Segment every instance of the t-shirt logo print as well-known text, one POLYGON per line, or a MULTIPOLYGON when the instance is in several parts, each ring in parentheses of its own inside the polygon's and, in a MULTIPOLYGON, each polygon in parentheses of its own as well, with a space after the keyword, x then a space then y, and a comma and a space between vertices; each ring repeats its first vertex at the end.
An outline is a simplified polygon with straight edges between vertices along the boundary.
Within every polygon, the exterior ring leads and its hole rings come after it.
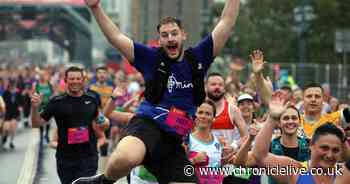
POLYGON ((203 67, 202 63, 198 63, 198 65, 197 69, 199 70, 203 69, 203 67))
POLYGON ((177 81, 177 80, 173 73, 170 77, 169 75, 167 86, 169 94, 170 93, 172 93, 174 89, 184 89, 193 88, 193 86, 192 82, 183 81, 181 82, 177 81))
POLYGON ((85 101, 86 106, 87 105, 91 103, 91 101, 85 101))
POLYGON ((177 82, 175 76, 172 74, 173 75, 169 76, 167 86, 169 94, 170 93, 172 93, 173 89, 176 85, 177 82))

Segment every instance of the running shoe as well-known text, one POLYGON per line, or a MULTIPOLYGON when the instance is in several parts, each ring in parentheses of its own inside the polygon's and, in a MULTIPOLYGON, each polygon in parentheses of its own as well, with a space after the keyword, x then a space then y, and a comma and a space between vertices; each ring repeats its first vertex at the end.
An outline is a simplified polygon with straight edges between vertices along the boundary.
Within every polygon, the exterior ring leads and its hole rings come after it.
POLYGON ((4 145, 5 145, 5 144, 7 141, 7 136, 3 136, 2 139, 1 144, 4 145))
POLYGON ((11 142, 9 146, 11 148, 9 149, 14 149, 15 147, 15 145, 11 142))
POLYGON ((72 182, 74 183, 71 184, 111 184, 115 183, 115 181, 107 180, 104 176, 103 174, 99 174, 94 176, 88 177, 83 177, 79 178, 72 182))

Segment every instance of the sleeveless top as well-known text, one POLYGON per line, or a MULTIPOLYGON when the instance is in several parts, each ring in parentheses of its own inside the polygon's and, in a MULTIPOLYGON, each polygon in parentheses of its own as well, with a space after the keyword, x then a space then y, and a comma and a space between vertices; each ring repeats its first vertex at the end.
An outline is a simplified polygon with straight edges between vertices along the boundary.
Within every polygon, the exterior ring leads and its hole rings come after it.
POLYGON ((213 139, 210 143, 206 143, 199 140, 190 134, 189 139, 189 156, 190 158, 195 156, 195 154, 201 152, 201 151, 205 151, 208 157, 206 162, 195 166, 195 168, 196 174, 198 178, 199 184, 221 184, 223 179, 223 175, 219 172, 218 173, 214 172, 213 173, 209 172, 205 175, 201 174, 200 169, 208 167, 213 168, 217 168, 221 167, 222 146, 218 139, 213 135, 213 139))
POLYGON ((234 127, 234 122, 232 122, 230 117, 229 110, 229 106, 230 106, 227 100, 225 99, 223 111, 217 116, 215 118, 212 125, 212 133, 218 138, 224 138, 225 140, 228 144, 232 144, 234 142, 239 140, 240 139, 240 135, 238 129, 234 127))
POLYGON ((212 125, 212 129, 234 129, 235 127, 231 121, 229 114, 229 104, 226 99, 224 103, 224 108, 222 112, 217 116, 215 118, 212 125))

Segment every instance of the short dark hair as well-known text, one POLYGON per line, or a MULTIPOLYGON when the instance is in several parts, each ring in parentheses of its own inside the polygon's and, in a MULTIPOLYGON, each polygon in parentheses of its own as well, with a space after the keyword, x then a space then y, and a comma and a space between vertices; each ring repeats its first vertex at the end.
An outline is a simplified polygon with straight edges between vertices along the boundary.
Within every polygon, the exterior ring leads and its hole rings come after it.
MULTIPOLYGON (((293 105, 289 105, 286 109, 292 109, 296 111, 298 115, 299 121, 300 124, 301 118, 300 113, 298 109, 294 106, 293 105)), ((284 114, 284 113, 283 112, 283 114, 284 114)))
POLYGON ((284 90, 285 90, 292 93, 292 88, 288 86, 283 86, 279 89, 284 90))
POLYGON ((221 74, 217 72, 211 72, 213 73, 209 73, 206 78, 206 83, 210 77, 214 77, 217 76, 222 78, 223 80, 224 78, 225 77, 221 74))
POLYGON ((315 82, 312 82, 307 84, 303 87, 303 91, 304 93, 307 89, 312 88, 320 88, 323 94, 323 89, 321 85, 320 84, 315 82))
POLYGON ((157 30, 159 34, 160 30, 160 27, 163 25, 171 23, 175 23, 180 29, 183 29, 182 23, 180 19, 173 17, 170 16, 162 18, 157 26, 157 30))
POLYGON ((213 101, 209 99, 205 99, 203 103, 201 104, 207 104, 211 106, 213 110, 213 115, 215 118, 216 112, 216 107, 214 101, 213 101))
POLYGON ((8 88, 16 87, 17 85, 17 80, 15 79, 11 79, 13 78, 9 79, 8 84, 8 88))
POLYGON ((76 66, 72 66, 68 68, 67 68, 65 72, 65 78, 67 78, 69 72, 80 72, 83 77, 84 77, 84 70, 83 69, 76 66))
POLYGON ((341 142, 345 142, 346 138, 343 132, 336 126, 332 123, 331 122, 327 122, 316 129, 313 135, 311 140, 311 144, 315 144, 319 139, 322 135, 323 136, 331 134, 329 135, 334 135, 339 138, 339 139, 341 142))

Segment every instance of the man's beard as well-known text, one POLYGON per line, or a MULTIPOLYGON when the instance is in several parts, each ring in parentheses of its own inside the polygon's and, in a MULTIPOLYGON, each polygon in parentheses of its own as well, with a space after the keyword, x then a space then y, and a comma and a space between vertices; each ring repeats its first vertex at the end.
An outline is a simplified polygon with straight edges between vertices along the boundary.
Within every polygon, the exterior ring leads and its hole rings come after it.
MULTIPOLYGON (((183 50, 183 46, 182 43, 179 47, 179 52, 177 57, 175 58, 170 58, 169 54, 165 52, 166 54, 166 56, 169 60, 174 61, 178 61, 182 55, 183 50)), ((165 51, 164 47, 163 50, 165 51)))
POLYGON ((107 80, 103 78, 102 80, 101 78, 96 81, 100 84, 105 84, 106 81, 107 80))
POLYGON ((183 46, 182 43, 179 47, 179 54, 178 55, 174 60, 178 61, 180 58, 182 54, 183 50, 183 46))
POLYGON ((215 96, 215 95, 211 93, 207 93, 208 98, 214 101, 215 102, 216 102, 222 99, 224 95, 224 93, 219 94, 221 95, 215 96))

